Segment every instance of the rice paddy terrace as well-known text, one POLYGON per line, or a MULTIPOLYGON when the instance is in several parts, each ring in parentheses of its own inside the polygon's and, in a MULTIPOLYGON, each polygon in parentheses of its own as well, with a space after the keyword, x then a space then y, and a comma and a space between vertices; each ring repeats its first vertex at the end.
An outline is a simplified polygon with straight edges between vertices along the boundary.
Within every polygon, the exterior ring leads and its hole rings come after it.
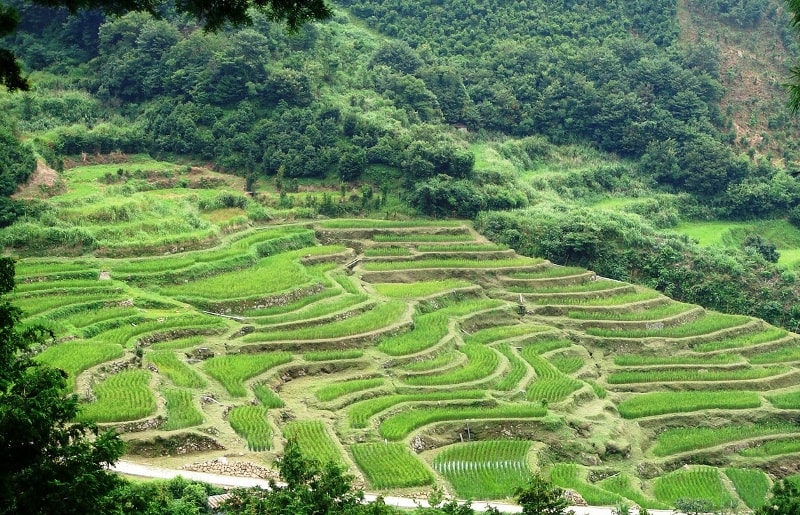
POLYGON ((13 302, 26 313, 26 322, 45 324, 56 336, 37 358, 68 371, 71 388, 85 401, 81 417, 119 428, 132 453, 173 467, 223 457, 267 466, 288 437, 297 439, 310 456, 344 465, 370 489, 419 494, 438 482, 461 498, 503 499, 534 470, 543 469, 558 485, 578 491, 589 504, 611 505, 623 502, 653 508, 671 507, 677 498, 705 498, 719 506, 756 507, 764 498, 773 479, 798 473, 800 388, 798 336, 748 317, 720 314, 670 300, 654 291, 597 277, 591 272, 520 255, 485 240, 465 222, 330 220, 301 224, 232 227, 205 249, 124 258, 106 250, 77 257, 26 257, 19 260, 13 302))

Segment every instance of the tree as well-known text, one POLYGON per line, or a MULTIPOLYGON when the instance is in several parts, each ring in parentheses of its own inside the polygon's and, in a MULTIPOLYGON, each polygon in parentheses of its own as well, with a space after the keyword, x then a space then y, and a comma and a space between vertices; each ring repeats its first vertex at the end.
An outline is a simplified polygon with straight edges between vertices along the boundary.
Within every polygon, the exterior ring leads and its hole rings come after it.
POLYGON ((774 483, 772 490, 772 497, 763 505, 755 511, 755 515, 796 515, 800 514, 800 489, 795 483, 785 480, 774 483))
POLYGON ((294 440, 289 440, 285 449, 283 457, 277 462, 281 479, 286 483, 286 487, 280 487, 271 479, 269 490, 254 489, 237 491, 235 497, 226 504, 227 513, 235 514, 306 515, 380 513, 382 511, 362 505, 363 491, 354 490, 352 485, 353 477, 344 473, 342 468, 332 462, 322 465, 318 462, 303 455, 300 445, 294 440))
MULTIPOLYGON (((790 98, 789 103, 791 111, 796 115, 800 110, 800 66, 797 66, 791 69, 793 80, 788 86, 790 98)), ((791 26, 800 32, 800 0, 787 0, 787 5, 792 17, 791 26)))
POLYGON ((529 480, 527 485, 516 489, 515 494, 518 503, 522 506, 524 515, 565 515, 572 512, 566 510, 568 504, 567 500, 563 497, 563 491, 559 488, 554 486, 540 475, 535 473, 529 480))
MULTIPOLYGON (((100 433, 95 425, 72 422, 78 412, 78 397, 66 393, 66 373, 34 360, 36 346, 42 345, 50 335, 40 327, 19 327, 21 312, 6 300, 0 298, 0 454, 4 457, 0 462, 0 514, 32 514, 37 513, 60 514, 80 514, 97 512, 100 500, 114 488, 119 480, 105 469, 122 455, 122 442, 114 432, 100 433)), ((0 296, 9 292, 14 288, 14 262, 9 258, 0 258, 0 296)))
MULTIPOLYGON (((331 17, 331 11, 324 0, 248 0, 233 2, 219 2, 211 0, 183 0, 174 3, 174 8, 180 13, 187 14, 201 21, 207 30, 216 31, 227 23, 239 26, 252 23, 252 18, 248 11, 254 9, 264 13, 272 21, 285 23, 290 30, 295 31, 306 22, 325 19, 331 17)), ((133 11, 146 12, 158 17, 162 9, 167 2, 163 0, 33 0, 36 4, 49 7, 65 7, 73 14, 81 10, 101 10, 108 14, 119 15, 133 11)), ((11 90, 28 90, 29 86, 14 55, 6 49, 0 47, 0 83, 11 90)), ((20 21, 19 14, 13 7, 0 4, 0 38, 13 33, 20 21)))

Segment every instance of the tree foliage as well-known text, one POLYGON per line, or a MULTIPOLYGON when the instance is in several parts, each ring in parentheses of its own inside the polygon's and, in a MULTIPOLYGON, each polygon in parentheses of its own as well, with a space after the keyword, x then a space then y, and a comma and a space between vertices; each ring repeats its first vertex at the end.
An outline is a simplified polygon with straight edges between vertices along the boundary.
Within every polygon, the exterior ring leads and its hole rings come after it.
MULTIPOLYGON (((116 461, 122 453, 122 443, 114 432, 101 432, 93 425, 72 423, 78 411, 77 396, 65 394, 66 376, 64 372, 34 360, 36 349, 47 341, 49 334, 39 327, 23 327, 19 324, 21 312, 4 299, 0 303, 0 448, 3 458, 0 462, 0 513, 17 514, 35 513, 76 514, 95 512, 99 503, 117 484, 116 478, 106 471, 106 467, 116 461)), ((10 258, 0 258, 0 294, 9 293, 13 287, 14 265, 10 258)))

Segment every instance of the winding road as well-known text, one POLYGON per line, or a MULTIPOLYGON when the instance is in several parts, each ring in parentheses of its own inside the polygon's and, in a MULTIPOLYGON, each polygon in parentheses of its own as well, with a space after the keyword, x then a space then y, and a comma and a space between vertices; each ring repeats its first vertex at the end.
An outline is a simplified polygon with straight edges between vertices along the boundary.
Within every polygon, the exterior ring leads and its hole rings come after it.
MULTIPOLYGON (((224 475, 184 470, 169 469, 120 460, 111 470, 118 473, 133 476, 161 479, 169 479, 179 476, 189 479, 208 483, 223 487, 240 488, 260 487, 267 488, 269 483, 264 479, 224 475)), ((428 507, 427 500, 399 497, 383 497, 385 504, 396 507, 413 509, 419 507, 428 507)), ((472 508, 477 511, 485 511, 490 506, 496 508, 503 513, 522 513, 522 508, 517 505, 502 503, 476 501, 472 503, 472 508)), ((569 508, 577 515, 613 515, 615 509, 607 507, 574 506, 569 508)), ((650 515, 674 515, 671 510, 649 510, 650 515)), ((364 498, 368 502, 374 501, 379 495, 367 493, 364 498)), ((637 513, 633 509, 631 513, 637 513)))

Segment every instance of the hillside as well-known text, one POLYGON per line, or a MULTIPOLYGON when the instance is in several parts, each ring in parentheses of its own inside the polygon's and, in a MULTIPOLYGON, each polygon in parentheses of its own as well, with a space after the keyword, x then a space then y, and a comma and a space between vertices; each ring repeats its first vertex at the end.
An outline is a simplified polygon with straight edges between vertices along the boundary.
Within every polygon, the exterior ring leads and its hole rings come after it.
POLYGON ((298 438, 308 455, 342 464, 363 480, 366 489, 419 494, 439 482, 458 497, 502 499, 532 470, 543 468, 558 485, 576 490, 591 504, 635 503, 652 508, 672 506, 678 497, 707 498, 717 506, 759 504, 772 479, 795 473, 794 418, 798 388, 797 336, 746 316, 725 315, 668 299, 655 291, 602 278, 587 270, 521 256, 478 235, 467 221, 341 219, 265 225, 241 222, 255 202, 231 190, 228 176, 142 159, 137 162, 80 166, 64 171, 65 191, 50 198, 55 219, 83 219, 84 241, 98 241, 95 251, 64 258, 74 246, 27 247, 32 256, 19 260, 13 302, 27 313, 26 323, 44 323, 57 337, 37 358, 68 371, 74 389, 86 403, 82 416, 119 429, 128 443, 129 455, 173 467, 190 464, 214 470, 208 461, 226 455, 229 468, 246 461, 267 469, 286 437, 298 438), (152 186, 134 193, 105 179, 111 166, 152 186), (167 208, 195 209, 195 225, 173 222, 167 208), (240 207, 225 207, 223 199, 242 198, 240 207), (175 187, 163 178, 189 182, 189 187, 175 187))
POLYGON ((418 2, 366 0, 338 2, 333 19, 289 34, 260 15, 251 26, 206 33, 195 23, 166 11, 160 20, 136 12, 112 19, 90 11, 77 16, 20 3, 24 24, 9 41, 31 72, 32 93, 0 93, 0 243, 5 254, 19 258, 14 303, 57 336, 38 358, 63 369, 85 404, 84 417, 124 431, 130 455, 169 466, 223 467, 207 461, 226 455, 231 467, 267 475, 287 436, 297 438, 312 456, 344 465, 372 490, 419 494, 442 482, 450 493, 465 498, 505 498, 530 471, 542 469, 560 486, 577 490, 589 503, 671 507, 678 498, 706 498, 718 509, 760 505, 772 480, 797 474, 798 364, 800 211, 796 120, 788 116, 781 84, 798 54, 781 2, 774 0, 648 2, 418 2))

